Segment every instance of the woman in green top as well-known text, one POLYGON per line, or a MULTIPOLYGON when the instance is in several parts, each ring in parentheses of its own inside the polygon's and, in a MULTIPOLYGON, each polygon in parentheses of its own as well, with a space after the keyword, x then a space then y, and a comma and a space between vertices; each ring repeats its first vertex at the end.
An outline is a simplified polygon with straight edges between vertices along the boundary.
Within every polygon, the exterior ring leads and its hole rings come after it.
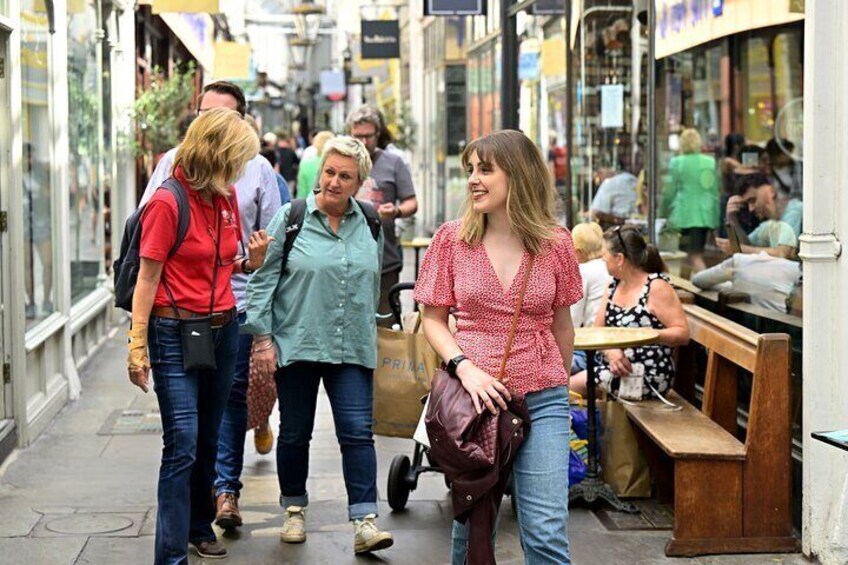
POLYGON ((308 196, 303 224, 288 257, 285 272, 281 272, 281 258, 291 204, 283 206, 266 229, 273 238, 264 263, 249 282, 247 290, 247 319, 243 332, 254 334, 253 361, 259 372, 275 375, 281 418, 277 449, 277 473, 286 517, 281 533, 282 542, 299 543, 306 540, 305 511, 308 504, 307 482, 310 440, 312 435, 319 384, 322 379, 329 398, 342 455, 349 518, 354 524, 356 554, 387 548, 393 544, 391 534, 377 529, 376 457, 372 433, 373 371, 376 365, 376 313, 379 300, 384 233, 375 241, 360 204, 353 197, 370 173, 372 163, 364 145, 352 137, 337 137, 327 142, 320 167, 319 192, 308 196))
POLYGON ((333 138, 334 134, 329 131, 321 131, 315 135, 312 141, 312 146, 316 151, 315 156, 301 160, 298 170, 297 183, 297 198, 306 198, 314 191, 319 169, 322 159, 322 154, 325 143, 333 138))
POLYGON ((701 153, 701 137, 697 130, 689 128, 681 132, 680 141, 682 154, 673 158, 670 163, 671 182, 664 191, 662 201, 661 216, 666 217, 672 226, 679 229, 683 237, 682 250, 688 252, 689 263, 696 272, 705 268, 703 253, 709 231, 719 226, 719 186, 716 162, 713 157, 701 153))

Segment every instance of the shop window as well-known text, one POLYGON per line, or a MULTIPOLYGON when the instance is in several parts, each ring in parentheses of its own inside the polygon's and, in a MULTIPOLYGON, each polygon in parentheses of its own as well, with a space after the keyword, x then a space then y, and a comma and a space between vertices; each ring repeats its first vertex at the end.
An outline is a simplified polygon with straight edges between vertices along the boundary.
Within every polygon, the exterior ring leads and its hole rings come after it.
POLYGON ((76 10, 69 9, 68 30, 69 150, 68 177, 70 193, 70 235, 71 296, 74 303, 96 288, 103 271, 104 256, 103 201, 103 190, 105 166, 102 153, 103 141, 101 126, 102 89, 98 83, 102 78, 98 68, 97 11, 93 0, 76 4, 76 10))
POLYGON ((50 154, 53 140, 49 91, 51 66, 48 45, 48 18, 44 11, 21 10, 21 56, 22 102, 21 122, 23 137, 22 157, 23 189, 25 290, 27 330, 54 312, 55 293, 54 288, 54 244, 50 154))
POLYGON ((742 105, 740 109, 743 119, 745 136, 751 143, 764 143, 772 137, 774 111, 771 94, 771 79, 769 65, 769 51, 767 39, 763 37, 751 37, 743 42, 741 66, 742 78, 742 105))

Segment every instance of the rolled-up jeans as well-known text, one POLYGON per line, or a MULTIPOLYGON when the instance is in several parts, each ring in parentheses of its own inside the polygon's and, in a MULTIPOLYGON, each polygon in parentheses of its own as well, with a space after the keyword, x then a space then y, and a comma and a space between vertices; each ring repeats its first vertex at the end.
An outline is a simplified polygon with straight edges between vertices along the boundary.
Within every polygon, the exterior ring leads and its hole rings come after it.
MULTIPOLYGON (((238 497, 243 486, 240 480, 243 469, 244 455, 248 418, 247 398, 251 347, 253 342, 253 335, 241 334, 238 338, 238 351, 231 389, 219 430, 216 467, 215 491, 217 496, 223 493, 233 493, 238 497)), ((247 314, 241 312, 238 319, 240 324, 244 323, 247 314)))
POLYGON ((277 446, 277 472, 281 492, 280 503, 283 508, 290 506, 309 506, 306 485, 309 469, 309 451, 314 423, 319 384, 322 379, 331 405, 336 434, 341 449, 343 474, 348 498, 348 520, 362 519, 369 514, 377 514, 376 459, 372 430, 373 410, 373 370, 356 364, 334 364, 311 362, 296 362, 278 370, 275 377, 278 392, 280 415, 280 427, 277 446))
MULTIPOLYGON (((531 420, 531 430, 517 452, 513 468, 513 485, 512 494, 515 498, 521 543, 524 553, 526 565, 570 565, 568 537, 568 479, 570 414, 567 387, 559 386, 527 394, 526 401, 531 420)), ((465 564, 467 541, 467 526, 454 520, 452 530, 452 565, 461 565, 465 564)))
POLYGON ((163 447, 157 494, 158 502, 155 543, 155 565, 183 565, 188 563, 188 542, 216 540, 211 524, 216 514, 212 496, 219 425, 230 392, 238 345, 238 324, 236 320, 212 331, 217 368, 213 371, 184 371, 182 345, 178 319, 151 317, 149 328, 149 350, 155 390, 158 399, 163 429, 163 447))

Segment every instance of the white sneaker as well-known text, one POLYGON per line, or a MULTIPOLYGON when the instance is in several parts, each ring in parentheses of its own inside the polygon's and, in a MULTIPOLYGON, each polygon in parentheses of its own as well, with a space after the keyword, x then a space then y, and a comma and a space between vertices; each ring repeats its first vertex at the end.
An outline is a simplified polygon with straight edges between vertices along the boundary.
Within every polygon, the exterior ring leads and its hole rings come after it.
POLYGON ((393 539, 392 534, 388 532, 380 531, 375 523, 376 515, 370 514, 361 519, 354 521, 355 538, 354 549, 356 554, 371 552, 388 548, 393 545, 393 539))
POLYGON ((306 508, 298 506, 290 506, 286 508, 287 516, 281 529, 280 538, 283 542, 290 543, 302 543, 306 540, 305 517, 306 508))

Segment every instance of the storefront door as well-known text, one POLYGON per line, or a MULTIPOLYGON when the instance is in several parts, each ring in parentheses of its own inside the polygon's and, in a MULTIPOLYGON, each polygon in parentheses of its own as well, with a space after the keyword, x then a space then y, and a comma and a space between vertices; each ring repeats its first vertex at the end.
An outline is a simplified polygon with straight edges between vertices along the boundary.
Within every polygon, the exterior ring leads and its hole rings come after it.
MULTIPOLYGON (((5 290, 6 276, 6 263, 5 259, 8 236, 6 209, 9 195, 11 172, 11 143, 4 143, 0 148, 0 297, 7 297, 5 290)), ((0 27, 0 139, 7 140, 12 139, 11 128, 10 81, 9 33, 0 27)), ((5 334, 8 322, 6 299, 0 298, 0 422, 12 412, 6 408, 6 394, 9 381, 9 373, 7 361, 5 354, 5 334)))

